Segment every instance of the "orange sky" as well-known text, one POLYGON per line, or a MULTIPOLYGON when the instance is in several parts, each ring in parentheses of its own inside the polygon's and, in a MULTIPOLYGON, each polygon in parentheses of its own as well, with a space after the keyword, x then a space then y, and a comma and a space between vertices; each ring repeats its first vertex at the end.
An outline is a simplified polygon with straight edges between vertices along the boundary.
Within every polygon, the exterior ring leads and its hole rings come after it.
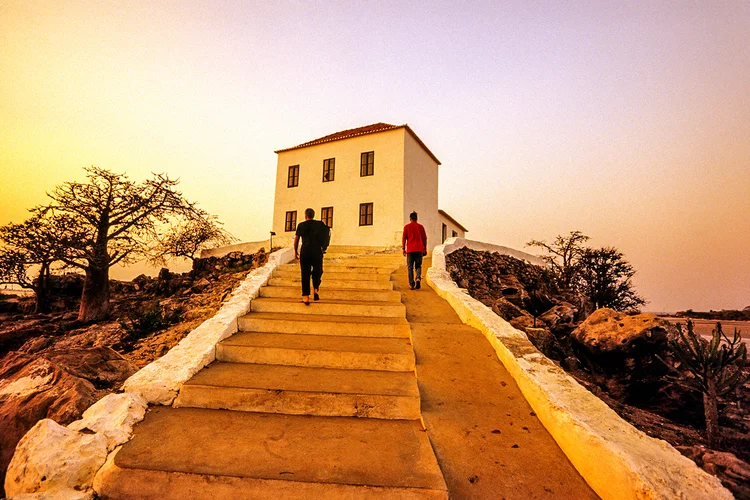
POLYGON ((83 179, 83 166, 94 164, 141 180, 155 170, 180 178, 183 192, 222 220, 241 241, 265 239, 271 226, 276 150, 341 130, 377 122, 408 123, 441 161, 440 206, 470 229, 470 238, 520 248, 530 239, 553 239, 556 234, 580 230, 592 237, 592 245, 618 247, 637 268, 636 284, 653 310, 741 308, 750 305, 750 3, 744 1, 700 2, 570 2, 535 7, 528 2, 475 2, 456 11, 454 2, 341 2, 58 2, 5 0, 0 7, 0 223, 22 221, 29 207, 45 202, 45 193, 64 181, 83 179))

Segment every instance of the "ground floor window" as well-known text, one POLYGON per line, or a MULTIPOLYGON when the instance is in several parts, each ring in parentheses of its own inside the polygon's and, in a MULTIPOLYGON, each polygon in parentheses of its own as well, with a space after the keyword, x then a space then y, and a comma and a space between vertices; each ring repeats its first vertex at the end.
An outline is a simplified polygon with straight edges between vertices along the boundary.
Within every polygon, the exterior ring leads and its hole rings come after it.
POLYGON ((442 226, 442 242, 446 242, 445 241, 447 238, 447 225, 443 223, 442 226))
POLYGON ((285 219, 285 231, 288 232, 295 231, 297 223, 297 211, 287 211, 285 219))
POLYGON ((359 225, 362 226, 373 225, 373 203, 360 203, 359 221, 359 225))
POLYGON ((333 207, 323 207, 321 210, 321 221, 325 223, 329 228, 333 228, 333 207))

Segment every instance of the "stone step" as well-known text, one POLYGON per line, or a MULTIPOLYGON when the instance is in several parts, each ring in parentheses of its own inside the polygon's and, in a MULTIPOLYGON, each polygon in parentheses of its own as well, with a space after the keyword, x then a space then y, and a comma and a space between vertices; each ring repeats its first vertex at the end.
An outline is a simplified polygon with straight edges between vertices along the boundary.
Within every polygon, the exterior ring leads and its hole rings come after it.
POLYGON ((251 312, 278 313, 287 313, 307 315, 313 314, 318 315, 384 317, 405 317, 405 306, 399 302, 357 302, 327 299, 318 301, 311 300, 311 305, 306 305, 299 298, 258 298, 251 301, 251 312))
MULTIPOLYGON (((366 281, 344 280, 337 280, 331 279, 324 273, 321 286, 321 292, 324 288, 329 289, 343 289, 380 290, 393 290, 393 284, 389 281, 366 281)), ((301 293, 301 278, 298 274, 296 277, 273 277, 268 280, 268 286, 293 286, 300 287, 301 293)))
POLYGON ((448 500, 447 489, 428 438, 418 421, 272 415, 218 410, 160 407, 150 409, 143 421, 135 426, 133 439, 123 446, 97 477, 94 488, 103 498, 118 499, 171 500, 190 498, 218 499, 222 498, 347 499, 407 499, 448 500))
MULTIPOLYGON (((324 265, 324 273, 343 273, 366 274, 385 274, 389 275, 395 270, 393 266, 382 266, 366 265, 362 266, 353 264, 339 263, 326 263, 324 265)), ((283 271, 292 271, 298 274, 300 273, 299 263, 295 263, 293 264, 285 264, 278 267, 277 269, 283 271)))
MULTIPOLYGON (((362 301, 385 302, 400 302, 401 298, 400 292, 389 290, 367 290, 351 289, 347 290, 337 289, 331 289, 326 282, 321 291, 321 298, 324 300, 339 300, 362 301)), ((295 286, 265 286, 260 289, 259 296, 265 298, 301 298, 301 285, 295 286)))
POLYGON ((174 407, 194 407, 268 413, 412 420, 420 418, 420 398, 414 373, 364 370, 352 370, 238 363, 215 362, 199 372, 183 385, 174 403, 174 407))
MULTIPOLYGON (((340 281, 365 281, 390 282, 390 273, 385 274, 373 273, 345 272, 331 272, 324 267, 323 277, 327 280, 340 281)), ((302 280, 299 268, 296 269, 290 268, 288 269, 276 269, 273 274, 273 277, 284 278, 294 278, 302 280)))
POLYGON ((352 337, 245 332, 240 332, 216 345, 216 357, 218 361, 242 363, 287 365, 313 367, 364 370, 403 371, 413 372, 415 368, 415 361, 413 349, 409 339, 393 338, 352 337))
POLYGON ((410 327, 405 318, 383 318, 317 315, 313 314, 305 315, 274 313, 250 313, 239 318, 239 327, 240 331, 257 332, 283 333, 310 335, 356 336, 367 337, 387 337, 410 338, 410 327))

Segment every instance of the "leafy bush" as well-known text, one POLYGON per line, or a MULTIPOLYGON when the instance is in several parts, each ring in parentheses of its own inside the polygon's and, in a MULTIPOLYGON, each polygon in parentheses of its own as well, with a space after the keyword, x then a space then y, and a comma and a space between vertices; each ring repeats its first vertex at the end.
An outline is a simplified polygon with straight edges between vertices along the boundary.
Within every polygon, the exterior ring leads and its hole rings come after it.
POLYGON ((162 306, 157 300, 127 314, 126 319, 121 319, 120 324, 126 333, 126 340, 131 341, 135 341, 145 337, 156 331, 162 330, 180 321, 184 311, 182 307, 175 307, 173 308, 162 306))

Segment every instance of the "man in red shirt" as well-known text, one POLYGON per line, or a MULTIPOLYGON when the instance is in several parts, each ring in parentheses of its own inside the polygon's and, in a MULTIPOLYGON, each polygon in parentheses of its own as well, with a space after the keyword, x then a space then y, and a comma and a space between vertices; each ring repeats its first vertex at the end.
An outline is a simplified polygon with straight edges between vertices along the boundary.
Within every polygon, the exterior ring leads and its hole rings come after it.
POLYGON ((403 254, 407 256, 408 278, 411 289, 421 289, 421 277, 422 259, 427 253, 427 238, 425 230, 423 226, 417 222, 418 218, 416 211, 410 214, 410 222, 404 226, 402 237, 402 246, 403 254), (416 269, 416 279, 415 276, 415 267, 416 269))

